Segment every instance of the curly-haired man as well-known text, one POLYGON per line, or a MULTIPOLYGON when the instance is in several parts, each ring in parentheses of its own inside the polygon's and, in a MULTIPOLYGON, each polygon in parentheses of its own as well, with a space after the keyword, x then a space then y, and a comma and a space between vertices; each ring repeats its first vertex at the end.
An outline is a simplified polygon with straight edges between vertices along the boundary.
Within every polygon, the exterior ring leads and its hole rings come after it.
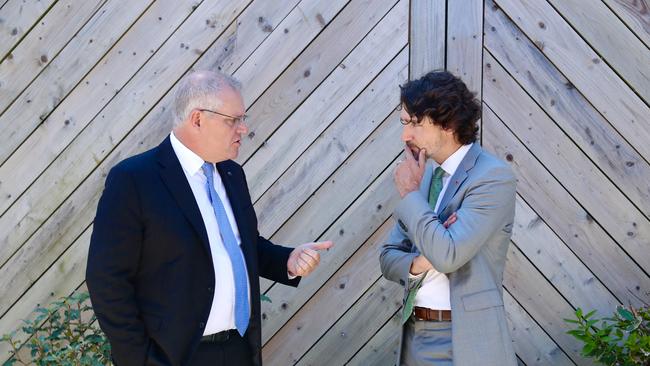
POLYGON ((395 184, 401 198, 393 214, 397 223, 381 253, 380 262, 383 276, 404 286, 403 329, 398 360, 400 365, 479 365, 490 366, 516 365, 516 359, 506 321, 502 293, 502 280, 507 251, 512 231, 515 207, 516 180, 508 165, 482 149, 476 141, 480 108, 473 95, 459 78, 446 71, 435 71, 401 86, 401 121, 404 125, 402 139, 405 143, 406 159, 397 166, 394 175, 395 184))

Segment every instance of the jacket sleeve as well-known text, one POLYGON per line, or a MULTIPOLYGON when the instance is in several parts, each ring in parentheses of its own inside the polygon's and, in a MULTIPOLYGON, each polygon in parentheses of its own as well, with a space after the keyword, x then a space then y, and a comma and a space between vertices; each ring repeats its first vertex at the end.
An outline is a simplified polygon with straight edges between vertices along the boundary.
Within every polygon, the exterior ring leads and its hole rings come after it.
POLYGON ((471 259, 494 233, 505 225, 512 217, 514 210, 516 187, 515 177, 508 167, 500 167, 491 170, 489 175, 476 182, 469 188, 457 213, 458 220, 446 230, 435 213, 431 209, 425 198, 418 190, 408 194, 399 202, 393 215, 403 223, 407 229, 406 233, 419 250, 431 263, 436 270, 445 273, 450 273, 457 270, 471 259))
POLYGON ((412 245, 409 239, 405 236, 396 224, 390 233, 386 243, 382 247, 379 259, 381 271, 384 277, 389 280, 398 283, 403 286, 411 286, 414 282, 409 274, 410 268, 414 258, 418 256, 418 253, 412 251, 412 245))
POLYGON ((150 341, 140 316, 135 297, 134 281, 138 268, 143 238, 143 229, 138 198, 134 183, 129 173, 118 165, 109 172, 103 193, 99 201, 90 244, 86 273, 86 280, 95 314, 102 329, 110 341, 113 359, 116 365, 144 365, 150 341))
POLYGON ((297 287, 300 281, 301 277, 297 277, 289 280, 287 264, 290 254, 293 250, 293 248, 277 245, 273 243, 261 236, 258 236, 258 256, 259 272, 261 276, 270 280, 294 287, 297 287))

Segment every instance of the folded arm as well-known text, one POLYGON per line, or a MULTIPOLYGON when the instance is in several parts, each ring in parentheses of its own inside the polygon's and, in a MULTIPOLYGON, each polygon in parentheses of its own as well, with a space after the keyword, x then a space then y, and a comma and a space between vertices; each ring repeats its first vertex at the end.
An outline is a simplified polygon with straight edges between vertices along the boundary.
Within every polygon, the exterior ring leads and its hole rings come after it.
POLYGON ((395 210, 395 217, 403 222, 407 229, 406 234, 433 266, 437 270, 444 273, 454 272, 470 260, 480 249, 489 237, 506 224, 514 209, 514 199, 516 191, 515 179, 509 169, 505 168, 491 170, 490 175, 480 182, 476 182, 467 192, 457 213, 458 221, 447 229, 432 210, 426 200, 420 192, 416 191, 407 194, 398 204, 395 210))

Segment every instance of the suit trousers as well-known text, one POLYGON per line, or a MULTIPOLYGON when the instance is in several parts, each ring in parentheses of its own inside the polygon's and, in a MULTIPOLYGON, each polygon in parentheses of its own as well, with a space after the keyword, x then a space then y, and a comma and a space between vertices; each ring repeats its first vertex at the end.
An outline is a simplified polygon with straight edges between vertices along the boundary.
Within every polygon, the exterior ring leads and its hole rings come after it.
POLYGON ((446 366, 453 366, 452 353, 451 322, 430 321, 416 320, 412 315, 405 325, 400 365, 411 366, 439 365, 446 366))
POLYGON ((201 342, 190 363, 191 366, 228 366, 239 365, 244 366, 253 365, 250 349, 247 341, 239 335, 230 336, 228 340, 221 342, 201 342))

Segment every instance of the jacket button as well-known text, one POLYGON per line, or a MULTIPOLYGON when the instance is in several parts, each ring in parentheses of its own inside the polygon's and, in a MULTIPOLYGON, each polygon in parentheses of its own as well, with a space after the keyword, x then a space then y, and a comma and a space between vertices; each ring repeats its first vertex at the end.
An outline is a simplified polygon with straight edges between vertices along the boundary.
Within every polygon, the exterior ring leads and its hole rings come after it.
POLYGON ((403 287, 405 285, 405 281, 402 279, 400 279, 399 282, 403 287))
POLYGON ((204 322, 200 322, 199 324, 199 328, 203 329, 205 327, 205 323, 204 322))
POLYGON ((207 290, 210 294, 211 293, 213 292, 213 288, 212 287, 208 287, 207 290))

